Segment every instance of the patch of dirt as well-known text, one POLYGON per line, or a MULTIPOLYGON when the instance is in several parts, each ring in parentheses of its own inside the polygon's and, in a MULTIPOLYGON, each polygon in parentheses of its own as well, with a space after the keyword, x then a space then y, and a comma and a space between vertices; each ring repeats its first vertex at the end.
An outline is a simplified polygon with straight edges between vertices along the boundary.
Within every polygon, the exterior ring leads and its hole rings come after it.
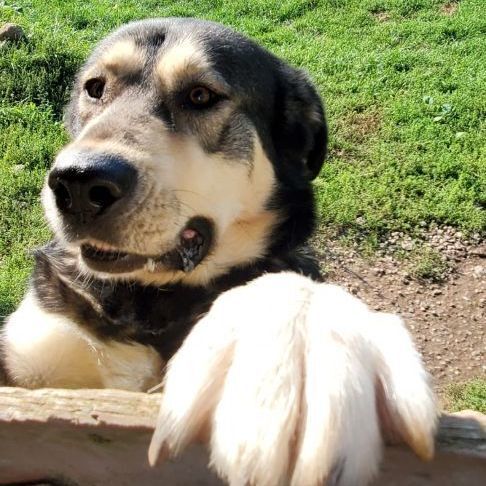
POLYGON ((458 8, 458 4, 455 2, 449 2, 442 5, 440 10, 442 14, 447 16, 451 16, 456 12, 458 8))
POLYGON ((389 13, 385 11, 375 11, 377 12, 373 12, 372 14, 376 20, 377 20, 380 22, 385 22, 389 20, 390 20, 391 17, 389 13))
POLYGON ((334 147, 329 150, 329 158, 339 158, 351 163, 356 162, 359 149, 363 141, 376 134, 380 131, 382 123, 382 116, 380 112, 376 110, 366 110, 362 111, 355 111, 349 114, 343 115, 334 128, 345 141, 340 147, 334 147))
POLYGON ((353 113, 345 123, 346 126, 350 127, 349 132, 352 139, 357 142, 363 141, 369 134, 373 134, 379 131, 381 124, 381 117, 379 113, 375 111, 367 111, 359 113, 353 113))
POLYGON ((353 249, 343 245, 326 235, 318 235, 314 242, 327 281, 342 285, 376 310, 397 313, 403 317, 422 355, 427 368, 433 377, 439 394, 447 385, 479 377, 486 377, 486 242, 477 235, 467 241, 460 232, 450 228, 436 228, 432 230, 425 230, 416 238, 393 232, 389 239, 381 244, 378 253, 371 259, 364 258, 356 245, 353 249))

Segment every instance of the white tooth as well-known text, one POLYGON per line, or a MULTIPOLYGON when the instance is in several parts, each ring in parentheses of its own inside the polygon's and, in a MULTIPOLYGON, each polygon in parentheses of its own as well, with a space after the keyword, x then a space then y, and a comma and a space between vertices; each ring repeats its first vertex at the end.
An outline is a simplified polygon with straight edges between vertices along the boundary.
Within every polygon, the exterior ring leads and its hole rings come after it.
POLYGON ((114 247, 106 243, 102 242, 91 242, 93 243, 89 243, 92 247, 99 251, 103 251, 108 252, 112 251, 116 251, 118 250, 114 247))
POLYGON ((152 258, 148 258, 145 266, 148 272, 154 272, 155 270, 155 266, 156 266, 155 262, 152 258))

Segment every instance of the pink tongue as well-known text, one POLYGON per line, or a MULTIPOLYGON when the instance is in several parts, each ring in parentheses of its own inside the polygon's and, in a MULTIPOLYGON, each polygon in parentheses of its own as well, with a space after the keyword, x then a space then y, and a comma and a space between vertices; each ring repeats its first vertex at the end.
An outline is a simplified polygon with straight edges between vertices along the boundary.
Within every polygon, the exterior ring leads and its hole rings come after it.
POLYGON ((183 239, 188 240, 195 238, 197 236, 197 232, 194 230, 189 228, 184 230, 183 231, 181 235, 183 239))

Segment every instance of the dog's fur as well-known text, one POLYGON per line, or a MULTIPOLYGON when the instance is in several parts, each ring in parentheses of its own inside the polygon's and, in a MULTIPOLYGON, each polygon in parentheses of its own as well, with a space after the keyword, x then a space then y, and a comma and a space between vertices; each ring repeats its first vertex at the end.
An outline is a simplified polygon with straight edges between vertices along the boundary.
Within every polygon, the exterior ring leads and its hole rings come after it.
POLYGON ((78 74, 65 120, 73 141, 57 156, 41 198, 56 239, 36 253, 36 265, 28 292, 18 310, 8 319, 3 334, 3 363, 9 383, 26 387, 114 387, 144 391, 160 381, 167 361, 176 353, 169 368, 158 430, 150 454, 154 462, 163 445, 176 452, 210 422, 213 461, 219 473, 233 484, 277 485, 292 477, 293 485, 315 485, 326 479, 354 485, 367 480, 376 472, 381 442, 375 394, 380 390, 378 401, 388 424, 424 456, 431 455, 435 408, 420 361, 406 332, 393 316, 375 314, 338 288, 321 284, 318 267, 306 245, 314 227, 314 205, 311 181, 322 168, 328 136, 322 103, 309 78, 241 35, 217 24, 187 19, 165 19, 130 23, 101 42, 78 74), (63 213, 51 179, 60 171, 83 171, 97 162, 103 166, 115 160, 133 173, 129 195, 115 202, 94 220, 63 213), (84 244, 103 252, 129 254, 130 266, 97 266, 81 251, 84 244), (200 227, 206 247, 198 260, 181 247, 181 236, 200 227), (191 96, 201 86, 210 90, 211 102, 202 108, 194 105, 191 96), (101 98, 92 97, 89 86, 101 79, 104 84, 101 98), (414 393, 420 409, 415 411, 409 393, 414 393), (408 366, 405 372, 397 361, 399 355, 408 366), (362 426, 358 441, 351 432, 362 426))

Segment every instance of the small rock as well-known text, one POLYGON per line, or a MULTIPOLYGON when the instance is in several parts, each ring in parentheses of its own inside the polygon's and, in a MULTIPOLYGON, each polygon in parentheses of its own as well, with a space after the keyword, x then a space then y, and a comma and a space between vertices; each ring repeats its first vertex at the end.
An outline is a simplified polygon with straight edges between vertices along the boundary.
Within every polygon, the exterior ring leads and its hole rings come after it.
POLYGON ((410 251, 414 249, 414 242, 410 240, 406 240, 401 242, 401 247, 403 250, 410 251))
POLYGON ((0 41, 17 41, 22 40, 25 36, 23 29, 19 26, 15 24, 11 23, 5 23, 0 29, 0 41))
POLYGON ((479 279, 484 278, 486 278, 486 266, 481 265, 477 265, 473 267, 473 271, 472 272, 474 276, 475 277, 479 279))
POLYGON ((470 253, 475 256, 481 257, 482 258, 486 258, 486 245, 481 245, 483 246, 480 246, 471 250, 470 253))

